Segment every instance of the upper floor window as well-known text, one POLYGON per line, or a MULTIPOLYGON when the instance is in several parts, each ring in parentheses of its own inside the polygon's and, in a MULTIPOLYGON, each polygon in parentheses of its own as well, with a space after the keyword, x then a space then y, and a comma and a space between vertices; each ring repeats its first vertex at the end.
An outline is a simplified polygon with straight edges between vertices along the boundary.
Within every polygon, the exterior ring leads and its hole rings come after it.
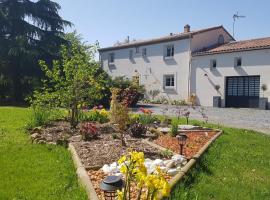
POLYGON ((136 47, 135 50, 136 53, 139 53, 139 47, 136 47))
POLYGON ((146 57, 147 53, 147 52, 146 48, 143 48, 142 52, 142 56, 145 57, 146 57))
POLYGON ((165 57, 169 58, 174 56, 174 45, 170 45, 166 46, 166 48, 165 57))
POLYGON ((211 59, 213 60, 210 60, 210 69, 215 69, 217 66, 217 61, 215 59, 211 59))
POLYGON ((133 50, 130 50, 129 53, 129 59, 133 59, 133 50))
POLYGON ((218 38, 218 44, 224 44, 224 37, 221 33, 218 38))
POLYGON ((242 66, 242 61, 241 57, 235 57, 234 60, 234 67, 238 67, 242 66))
POLYGON ((115 54, 114 53, 110 53, 109 56, 109 62, 110 64, 114 63, 115 58, 115 54))
POLYGON ((165 90, 167 87, 167 89, 170 88, 174 88, 175 84, 175 79, 174 75, 164 75, 164 79, 165 83, 164 81, 165 90))

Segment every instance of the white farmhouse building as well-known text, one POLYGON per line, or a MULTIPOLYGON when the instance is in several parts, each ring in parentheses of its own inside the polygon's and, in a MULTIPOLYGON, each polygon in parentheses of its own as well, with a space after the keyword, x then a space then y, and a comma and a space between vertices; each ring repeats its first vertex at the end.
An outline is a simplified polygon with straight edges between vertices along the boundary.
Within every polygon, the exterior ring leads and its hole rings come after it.
POLYGON ((127 41, 111 47, 103 48, 99 49, 101 65, 112 77, 123 76, 130 78, 136 75, 140 77, 140 84, 144 84, 147 91, 156 90, 160 91, 159 98, 164 97, 170 100, 188 100, 191 94, 196 94, 198 105, 209 106, 236 107, 257 107, 266 108, 267 99, 261 97, 270 97, 270 93, 267 89, 264 93, 260 86, 270 86, 270 38, 259 39, 236 42, 232 36, 225 30, 223 26, 219 26, 195 31, 190 31, 190 25, 185 25, 183 33, 171 34, 167 36, 155 39, 139 41, 127 41))

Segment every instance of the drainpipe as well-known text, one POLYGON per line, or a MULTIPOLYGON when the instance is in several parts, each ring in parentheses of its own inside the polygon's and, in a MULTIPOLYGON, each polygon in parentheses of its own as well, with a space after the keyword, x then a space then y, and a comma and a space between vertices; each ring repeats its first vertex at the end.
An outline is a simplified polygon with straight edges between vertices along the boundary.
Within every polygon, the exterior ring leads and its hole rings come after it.
POLYGON ((191 89, 190 90, 191 86, 190 88, 191 83, 191 62, 192 60, 191 55, 192 57, 191 52, 191 43, 192 39, 191 41, 192 36, 190 33, 189 40, 190 40, 189 43, 189 65, 188 80, 188 98, 189 100, 191 89))

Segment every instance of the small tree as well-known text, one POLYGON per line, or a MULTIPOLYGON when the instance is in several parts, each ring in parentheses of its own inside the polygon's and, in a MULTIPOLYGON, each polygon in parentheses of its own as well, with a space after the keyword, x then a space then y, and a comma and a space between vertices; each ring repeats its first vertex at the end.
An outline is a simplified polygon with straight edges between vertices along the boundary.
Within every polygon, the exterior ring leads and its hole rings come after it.
POLYGON ((262 84, 261 89, 263 92, 263 98, 264 96, 264 92, 268 89, 266 84, 262 84))
POLYGON ((67 37, 71 43, 71 47, 62 46, 61 51, 61 60, 53 60, 53 67, 51 68, 43 61, 39 62, 41 67, 45 74, 46 79, 43 82, 43 87, 40 91, 35 91, 32 103, 43 106, 60 107, 68 109, 70 114, 70 123, 73 128, 77 127, 79 112, 83 104, 84 105, 89 105, 94 104, 94 102, 101 99, 104 95, 107 74, 101 70, 98 63, 94 62, 94 54, 97 48, 97 45, 87 45, 81 42, 79 37, 72 33, 67 36, 67 37))
POLYGON ((129 119, 128 108, 124 104, 119 102, 117 99, 118 94, 120 90, 121 89, 113 88, 111 90, 112 95, 111 100, 111 108, 110 106, 111 114, 110 119, 111 123, 113 123, 117 124, 121 137, 122 146, 126 146, 126 144, 124 140, 124 134, 127 128, 127 123, 128 125, 129 119))

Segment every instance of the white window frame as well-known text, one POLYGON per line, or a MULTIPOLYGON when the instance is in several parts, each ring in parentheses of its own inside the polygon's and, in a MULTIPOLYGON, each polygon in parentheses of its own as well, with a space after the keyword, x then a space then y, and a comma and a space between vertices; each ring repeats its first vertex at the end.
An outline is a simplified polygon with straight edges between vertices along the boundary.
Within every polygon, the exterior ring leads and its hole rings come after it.
POLYGON ((217 68, 217 60, 215 59, 211 59, 210 62, 210 69, 212 70, 217 68), (215 67, 214 65, 215 62, 215 67))
POLYGON ((170 45, 166 45, 164 49, 164 59, 172 59, 174 56, 174 50, 175 52, 174 48, 174 44, 168 44, 170 45), (168 49, 170 49, 170 55, 166 54, 168 53, 168 49))
MULTIPOLYGON (((168 89, 175 89, 176 87, 176 75, 173 73, 169 74, 164 74, 163 77, 164 82, 163 80, 164 83, 163 84, 165 90, 168 89), (167 87, 166 83, 167 85, 167 78, 173 78, 173 84, 174 85, 168 85, 167 87)), ((171 84, 172 80, 170 80, 170 82, 171 84)))
POLYGON ((234 67, 237 67, 235 68, 240 67, 242 66, 242 58, 240 57, 235 57, 234 60, 234 67), (240 60, 241 64, 239 66, 238 64, 238 60, 240 60))
POLYGON ((109 53, 108 61, 109 65, 111 65, 115 63, 115 53, 109 53), (111 58, 113 57, 113 61, 111 61, 112 59, 111 58))

